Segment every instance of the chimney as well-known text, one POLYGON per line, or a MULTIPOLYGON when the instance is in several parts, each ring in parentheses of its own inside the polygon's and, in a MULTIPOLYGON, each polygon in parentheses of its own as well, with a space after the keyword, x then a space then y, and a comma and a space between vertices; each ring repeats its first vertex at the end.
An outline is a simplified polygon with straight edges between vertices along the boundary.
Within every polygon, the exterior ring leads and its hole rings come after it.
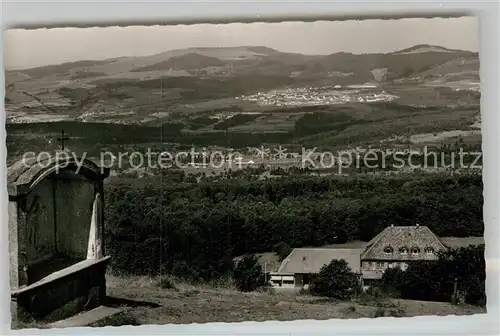
POLYGON ((417 229, 419 226, 418 222, 416 225, 417 229))

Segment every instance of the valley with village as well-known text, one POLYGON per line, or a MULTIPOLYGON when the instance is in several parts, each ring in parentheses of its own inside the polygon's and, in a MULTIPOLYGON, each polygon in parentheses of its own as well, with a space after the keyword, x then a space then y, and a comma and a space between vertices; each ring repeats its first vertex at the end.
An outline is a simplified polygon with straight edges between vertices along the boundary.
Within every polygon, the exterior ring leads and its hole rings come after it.
MULTIPOLYGON (((14 276, 16 304, 21 305, 32 293, 62 277, 57 268, 41 270, 42 259, 33 256, 42 250, 50 261, 56 249, 73 257, 63 267, 86 267, 106 281, 106 306, 114 311, 110 316, 86 324, 96 326, 343 318, 404 317, 424 315, 464 315, 486 313, 481 125, 478 53, 429 45, 418 45, 385 54, 354 54, 342 52, 325 55, 303 55, 261 46, 177 49, 153 55, 65 63, 28 69, 6 70, 7 160, 9 167, 9 205, 21 214, 43 210, 39 225, 48 225, 55 242, 42 229, 30 234, 36 243, 14 261, 20 265, 14 276), (18 163, 25 153, 61 152, 61 138, 65 139, 63 151, 89 160, 82 174, 92 181, 90 188, 82 182, 55 182, 22 203, 23 192, 50 175, 33 166, 21 169, 18 163), (138 165, 129 153, 149 153, 156 162, 160 153, 189 153, 167 167, 138 165), (92 228, 56 229, 73 210, 79 213, 68 227, 88 218, 92 228), (63 198, 72 205, 46 214, 63 198), (64 234, 74 240, 74 245, 65 243, 64 234), (369 153, 375 156, 368 162, 362 159, 369 153), (98 266, 109 262, 105 272, 98 266)), ((52 327, 56 316, 27 303, 36 318, 21 321, 18 327, 52 327)), ((16 230, 27 217, 17 216, 12 222, 16 230)), ((76 326, 80 321, 68 319, 65 326, 76 326)), ((70 303, 87 307, 88 299, 70 303)), ((101 280, 91 285, 101 290, 101 280)), ((46 296, 37 292, 39 303, 46 296)))

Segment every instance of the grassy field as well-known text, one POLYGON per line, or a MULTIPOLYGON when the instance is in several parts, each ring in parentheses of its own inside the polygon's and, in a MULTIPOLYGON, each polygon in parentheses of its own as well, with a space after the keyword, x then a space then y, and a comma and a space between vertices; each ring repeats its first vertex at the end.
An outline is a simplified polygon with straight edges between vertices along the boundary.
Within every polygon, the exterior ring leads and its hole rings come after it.
POLYGON ((273 114, 268 114, 261 116, 250 122, 230 128, 231 131, 240 132, 267 132, 292 131, 294 128, 296 120, 301 117, 301 114, 297 114, 291 115, 279 113, 273 114))
MULTIPOLYGON (((302 319, 361 318, 369 318, 385 316, 405 317, 424 315, 467 315, 479 313, 485 313, 485 309, 471 306, 454 306, 448 303, 429 302, 389 299, 375 302, 370 300, 362 299, 346 302, 333 301, 326 298, 316 297, 296 293, 258 292, 243 293, 237 291, 229 284, 194 286, 176 282, 172 288, 162 288, 160 280, 144 277, 122 277, 108 276, 108 293, 115 303, 125 309, 126 318, 120 317, 128 324, 171 324, 255 321, 277 320, 281 321, 302 319)), ((124 323, 117 320, 118 324, 124 323)))
POLYGON ((469 245, 477 245, 484 244, 484 238, 482 237, 442 237, 441 240, 443 243, 452 248, 465 247, 469 245))

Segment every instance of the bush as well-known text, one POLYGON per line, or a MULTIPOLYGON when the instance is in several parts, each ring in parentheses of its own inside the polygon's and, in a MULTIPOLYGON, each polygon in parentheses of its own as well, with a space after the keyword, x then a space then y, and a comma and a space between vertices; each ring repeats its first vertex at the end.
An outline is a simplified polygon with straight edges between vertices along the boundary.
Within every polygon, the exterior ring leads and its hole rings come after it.
POLYGON ((310 290, 313 295, 324 296, 341 300, 349 299, 361 291, 361 287, 358 278, 351 270, 345 260, 332 260, 331 263, 322 267, 317 277, 315 277, 310 286, 310 290))
POLYGON ((263 285, 262 276, 263 276, 261 267, 256 256, 254 255, 246 255, 240 260, 236 263, 234 269, 233 273, 233 277, 235 285, 238 290, 247 292, 256 290, 263 285))

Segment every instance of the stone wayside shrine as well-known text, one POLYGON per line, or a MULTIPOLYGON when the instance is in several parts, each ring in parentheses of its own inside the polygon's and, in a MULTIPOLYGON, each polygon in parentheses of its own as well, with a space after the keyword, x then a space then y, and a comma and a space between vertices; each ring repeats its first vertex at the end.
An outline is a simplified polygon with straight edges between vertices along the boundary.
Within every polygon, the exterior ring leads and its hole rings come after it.
POLYGON ((105 255, 104 245, 103 208, 103 182, 109 173, 109 169, 102 169, 91 161, 79 158, 59 159, 55 156, 43 160, 29 160, 19 161, 8 168, 8 193, 9 197, 8 212, 10 264, 11 305, 13 320, 24 321, 42 320, 48 322, 53 322, 102 305, 106 295, 105 271, 110 257, 105 255))

